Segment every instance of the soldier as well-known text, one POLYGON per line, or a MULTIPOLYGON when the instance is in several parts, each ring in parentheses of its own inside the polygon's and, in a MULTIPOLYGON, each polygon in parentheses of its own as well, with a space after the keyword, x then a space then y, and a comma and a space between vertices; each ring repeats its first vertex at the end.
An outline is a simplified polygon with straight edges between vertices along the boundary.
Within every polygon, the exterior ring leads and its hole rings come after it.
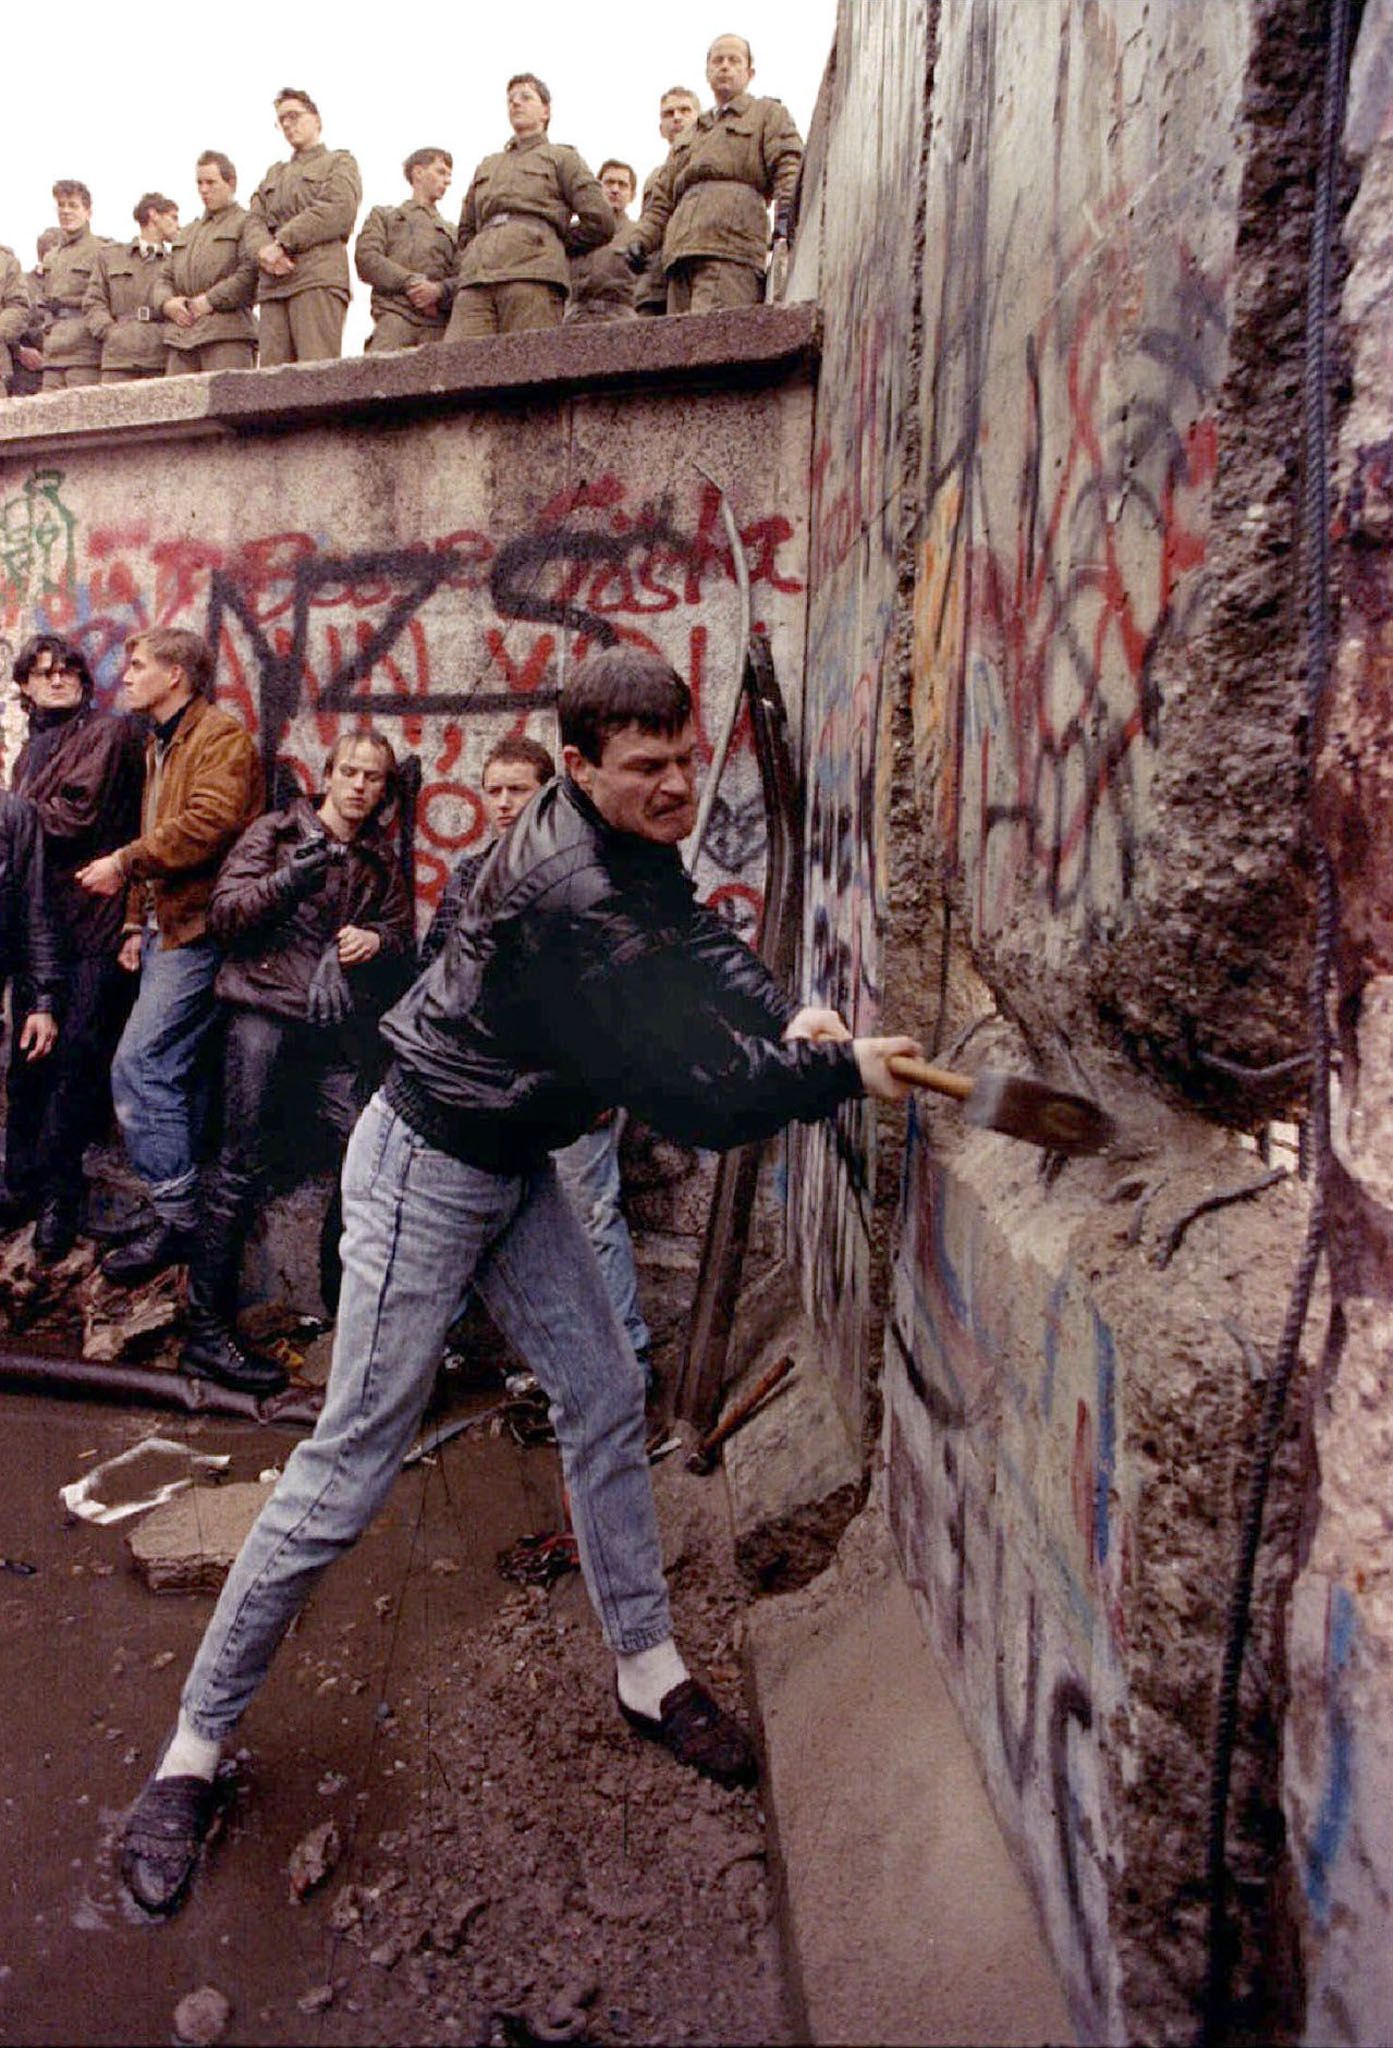
POLYGON ((558 325, 563 317, 569 282, 568 258, 610 241, 614 225, 608 199, 576 150, 548 139, 551 99, 547 86, 532 73, 511 77, 507 89, 508 117, 514 133, 504 150, 484 158, 476 170, 460 214, 457 284, 446 339, 454 341, 558 325))
POLYGON ((37 237, 35 267, 24 274, 30 302, 30 319, 24 334, 14 345, 12 351, 13 363, 9 387, 12 396, 36 395, 42 387, 43 341, 49 319, 44 304, 46 260, 63 239, 58 227, 48 227, 37 237))
POLYGON ((259 273, 256 253, 266 231, 256 226, 247 210, 236 202, 236 170, 230 158, 221 152, 205 151, 196 164, 196 184, 204 209, 201 218, 175 235, 162 272, 161 329, 166 374, 254 368, 258 331, 253 311, 259 273))
POLYGON ((329 151, 320 139, 321 123, 318 108, 304 89, 285 87, 275 97, 276 119, 293 153, 287 161, 273 163, 251 201, 251 214, 269 233, 259 250, 260 366, 339 358, 350 287, 347 248, 363 193, 356 159, 346 151, 329 151))
POLYGON ((738 36, 722 35, 709 47, 706 73, 716 103, 674 147, 668 161, 655 177, 629 254, 636 271, 660 245, 668 284, 668 313, 703 312, 760 304, 769 242, 768 203, 774 203, 774 238, 785 237, 804 146, 785 107, 775 99, 751 97, 747 89, 755 71, 748 42, 738 36))
MULTIPOLYGON (((672 147, 695 125, 701 111, 699 96, 688 88, 678 87, 666 91, 660 99, 659 128, 671 156, 672 147)), ((667 287, 661 252, 659 248, 647 260, 638 278, 635 293, 635 310, 642 317, 665 316, 667 309, 667 287)), ((640 209, 640 218, 646 209, 658 171, 654 169, 645 181, 640 209)))
POLYGON ((42 387, 45 391, 95 384, 100 381, 101 344, 89 329, 83 312, 85 300, 103 243, 90 228, 92 197, 86 185, 76 180, 59 180, 53 187, 61 240, 46 260, 43 308, 48 324, 43 338, 42 387))
POLYGON ((635 280, 624 255, 634 229, 627 210, 637 194, 637 177, 632 167, 616 159, 605 160, 597 175, 617 224, 609 243, 570 259, 570 298, 565 314, 566 322, 605 322, 634 317, 635 280))
POLYGON ((27 335, 34 314, 28 287, 18 259, 10 248, 0 245, 0 397, 9 392, 14 366, 13 352, 27 335))
POLYGON ((374 353, 415 347, 444 335, 456 258, 456 233, 437 209, 452 179, 453 161, 450 151, 428 146, 412 151, 402 166, 411 190, 411 198, 397 206, 372 208, 355 244, 355 263, 359 276, 370 285, 374 326, 365 351, 374 353))
POLYGON ((164 373, 165 353, 158 310, 163 301, 163 262, 167 244, 179 227, 177 204, 158 192, 146 192, 132 209, 139 233, 129 244, 108 243, 100 250, 84 299, 84 315, 89 331, 101 345, 101 383, 113 383, 160 376, 164 373))

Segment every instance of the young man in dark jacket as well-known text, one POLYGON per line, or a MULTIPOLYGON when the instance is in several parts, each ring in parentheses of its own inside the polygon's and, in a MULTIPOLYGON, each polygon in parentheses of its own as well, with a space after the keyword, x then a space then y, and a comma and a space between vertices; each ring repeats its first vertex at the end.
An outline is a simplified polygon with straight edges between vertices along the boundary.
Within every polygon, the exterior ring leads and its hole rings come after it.
POLYGON ((441 955, 383 1022, 396 1061, 354 1130, 344 1168, 344 1279, 329 1387, 314 1437, 298 1445, 232 1570, 184 1688, 177 1730, 125 1825, 121 1863, 127 1887, 148 1912, 170 1912, 184 1893, 212 1816, 218 1750, 263 1681, 276 1646, 325 1566, 352 1544, 383 1503, 427 1403, 446 1329, 472 1284, 549 1395, 587 1588, 616 1661, 618 1705, 631 1724, 687 1764, 729 1785, 753 1782, 756 1760, 746 1732, 687 1672, 673 1638, 644 1439, 643 1382, 579 1220, 559 1187, 550 1155, 620 1103, 681 1140, 719 1148, 766 1136, 791 1119, 816 1120, 862 1092, 901 1099, 888 1056, 919 1049, 907 1038, 851 1040, 835 1012, 796 1006, 717 916, 698 905, 676 849, 695 823, 694 738, 687 686, 656 656, 621 648, 585 662, 561 700, 564 774, 533 800, 492 852, 441 955))
MULTIPOLYGON (((16 1063, 41 1061, 51 1054, 59 1033, 56 1014, 62 982, 60 955, 46 900, 43 837, 34 808, 23 798, 0 789, 0 997, 12 976, 11 1025, 16 1063)), ((0 1209, 0 1229, 24 1220, 24 1212, 6 1198, 0 1209)))
MULTIPOLYGON (((375 826, 393 791, 395 756, 384 735, 370 731, 342 735, 325 762, 325 794, 316 808, 305 797, 254 822, 240 837, 219 873, 209 905, 209 929, 227 951, 214 986, 227 1011, 223 1059, 221 1151, 203 1202, 201 1228, 189 1266, 188 1335, 181 1361, 187 1372, 253 1393, 271 1393, 286 1383, 284 1368, 241 1343, 236 1332, 237 1289, 244 1241, 263 1176, 263 1143, 272 1082, 285 1065, 318 1099, 320 1111, 341 1144, 346 1144, 366 1094, 348 1034, 355 1018, 378 1014, 402 983, 392 970, 409 958, 413 937, 410 905, 395 850, 375 826)), ((338 1209, 332 1202, 325 1227, 336 1248, 338 1209)))
POLYGON ((29 733, 15 765, 13 789, 33 803, 43 832, 49 904, 62 950, 61 1036, 51 1059, 34 1064, 15 1045, 9 1072, 5 1186, 8 1212, 17 1216, 37 1209, 34 1249, 45 1262, 63 1258, 73 1245, 80 1215, 83 1153, 110 1117, 109 1067, 128 1004, 119 956, 124 912, 120 898, 96 898, 75 883, 76 869, 131 839, 137 827, 143 774, 143 746, 129 719, 95 709, 92 676, 82 653, 56 634, 38 634, 23 645, 12 670, 28 713, 29 733))

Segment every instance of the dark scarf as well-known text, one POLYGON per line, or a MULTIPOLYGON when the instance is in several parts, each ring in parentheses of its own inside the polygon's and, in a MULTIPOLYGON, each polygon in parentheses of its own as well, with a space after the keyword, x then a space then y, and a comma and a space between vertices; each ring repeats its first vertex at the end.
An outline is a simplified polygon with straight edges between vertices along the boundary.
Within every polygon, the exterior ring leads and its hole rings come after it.
POLYGON ((31 704, 27 706, 29 726, 23 782, 26 787, 37 775, 56 750, 64 733, 74 721, 82 717, 89 708, 86 698, 77 706, 46 708, 31 704))

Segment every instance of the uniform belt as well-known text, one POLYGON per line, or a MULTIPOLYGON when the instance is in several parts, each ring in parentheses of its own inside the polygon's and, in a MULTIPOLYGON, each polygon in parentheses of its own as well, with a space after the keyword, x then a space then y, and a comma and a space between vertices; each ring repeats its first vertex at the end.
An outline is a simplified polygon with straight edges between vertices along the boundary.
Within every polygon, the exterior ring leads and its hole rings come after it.
POLYGON ((540 221, 545 225, 549 225, 545 216, 523 210, 514 210, 497 213, 481 224, 480 232, 493 226, 529 220, 540 221))
POLYGON ((157 317, 149 306, 140 306, 130 313, 116 316, 117 324, 132 322, 148 323, 157 317))

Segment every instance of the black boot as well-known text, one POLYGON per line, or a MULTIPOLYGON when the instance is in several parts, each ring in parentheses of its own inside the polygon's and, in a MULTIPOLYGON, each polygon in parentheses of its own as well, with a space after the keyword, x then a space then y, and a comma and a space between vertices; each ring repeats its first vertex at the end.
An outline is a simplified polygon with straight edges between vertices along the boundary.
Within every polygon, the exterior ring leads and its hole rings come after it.
POLYGON ((182 1371, 261 1398, 280 1392, 287 1386, 289 1376, 284 1366, 243 1344, 230 1326, 213 1318, 190 1313, 187 1336, 180 1357, 182 1371))
POLYGON ((39 1259, 46 1264, 58 1263, 72 1250, 77 1237, 78 1201, 65 1190, 61 1192, 48 1192, 41 1203, 34 1233, 34 1250, 39 1259))
POLYGON ((288 1374, 280 1363, 244 1345, 237 1336, 235 1323, 245 1218, 249 1212, 252 1189, 220 1168, 207 1192, 198 1242, 190 1263, 186 1324, 188 1333, 181 1355, 181 1367, 194 1375, 259 1396, 280 1392, 288 1383, 288 1374))
POLYGON ((153 1278, 166 1268, 188 1262, 194 1254, 197 1238, 196 1231, 179 1229, 157 1215, 151 1225, 107 1254, 101 1262, 101 1270, 108 1280, 122 1286, 135 1286, 153 1278))

